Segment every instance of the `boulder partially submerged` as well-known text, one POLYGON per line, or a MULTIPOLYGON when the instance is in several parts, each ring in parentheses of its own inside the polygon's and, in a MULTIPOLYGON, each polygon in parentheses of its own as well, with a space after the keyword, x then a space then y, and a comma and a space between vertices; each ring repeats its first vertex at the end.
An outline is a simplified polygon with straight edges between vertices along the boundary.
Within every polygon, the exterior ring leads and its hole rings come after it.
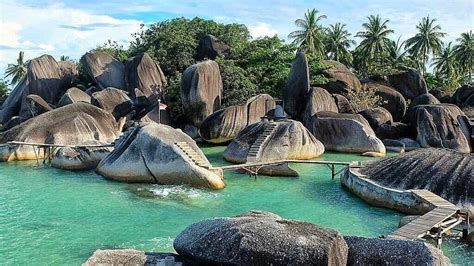
MULTIPOLYGON (((28 120, 0 134, 0 144, 0 161, 27 160, 33 160, 37 158, 34 149, 30 146, 20 146, 6 143, 12 141, 40 144, 75 145, 94 145, 110 143, 118 137, 123 127, 123 121, 117 122, 111 114, 92 105, 85 103, 75 103, 45 113, 28 120)), ((39 154, 40 159, 44 154, 39 154)))
POLYGON ((108 87, 112 87, 120 89, 126 89, 124 77, 124 65, 108 54, 100 51, 92 50, 84 55, 80 60, 85 70, 90 77, 96 84, 99 88, 104 89, 108 87))
POLYGON ((347 265, 431 265, 442 266, 451 264, 448 258, 444 256, 441 250, 437 249, 429 244, 419 241, 369 238, 353 236, 343 236, 348 246, 348 256, 347 265))
POLYGON ((317 139, 298 121, 284 119, 268 122, 262 121, 258 123, 251 124, 241 131, 238 135, 226 148, 223 155, 225 160, 235 163, 246 163, 253 146, 259 151, 254 155, 257 161, 267 162, 289 159, 297 159, 301 160, 310 159, 320 156, 324 153, 324 145, 317 139), (271 129, 267 135, 266 129, 271 129))
POLYGON ((426 189, 448 200, 454 204, 462 204, 468 206, 474 204, 474 184, 471 179, 474 175, 474 154, 463 154, 452 150, 428 148, 430 149, 419 149, 396 156, 375 161, 366 165, 361 171, 364 174, 370 179, 386 187, 397 189, 426 189))
POLYGON ((79 147, 75 148, 71 147, 63 147, 57 150, 51 162, 51 165, 56 168, 67 170, 88 170, 95 169, 99 162, 103 159, 112 151, 112 147, 107 147, 79 147))
POLYGON ((355 114, 345 114, 329 112, 320 112, 313 116, 310 126, 308 127, 316 139, 320 140, 323 144, 326 150, 355 153, 361 153, 372 152, 383 156, 386 152, 385 148, 381 140, 377 138, 374 132, 367 121, 361 115, 355 114))
POLYGON ((457 106, 449 104, 439 104, 437 105, 423 105, 416 107, 417 121, 417 140, 422 147, 449 148, 460 152, 467 153, 471 153, 471 143, 468 119, 462 111, 457 106))
POLYGON ((192 139, 184 133, 166 125, 154 123, 149 123, 136 128, 128 132, 121 141, 117 141, 115 145, 114 151, 101 161, 97 167, 96 171, 106 178, 118 181, 133 183, 150 183, 176 185, 185 184, 197 187, 216 189, 221 189, 225 187, 222 177, 222 171, 211 167, 209 162, 203 153, 192 139), (181 148, 184 144, 185 148, 181 148))
POLYGON ((195 125, 199 125, 207 116, 220 109, 223 90, 223 85, 220 73, 219 66, 215 61, 209 60, 192 65, 183 72, 181 86, 181 97, 184 107, 191 118, 195 125))
POLYGON ((216 112, 207 117, 201 124, 199 128, 199 135, 206 141, 212 143, 223 143, 234 139, 240 131, 249 125, 254 123, 260 121, 263 116, 268 115, 270 111, 274 110, 275 106, 275 101, 269 94, 262 94, 251 98, 241 105, 231 106, 216 112))
POLYGON ((277 215, 266 212, 253 211, 236 216, 227 218, 213 218, 201 221, 190 226, 177 236, 174 242, 174 249, 182 256, 204 264, 267 265, 345 265, 347 258, 347 246, 342 236, 339 232, 302 221, 286 220, 277 215))

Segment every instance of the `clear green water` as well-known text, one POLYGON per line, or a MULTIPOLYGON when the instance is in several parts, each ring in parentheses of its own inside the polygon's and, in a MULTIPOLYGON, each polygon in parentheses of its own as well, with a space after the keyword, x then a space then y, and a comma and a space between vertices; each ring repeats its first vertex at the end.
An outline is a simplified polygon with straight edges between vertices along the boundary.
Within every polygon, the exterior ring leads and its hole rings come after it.
MULTIPOLYGON (((97 248, 132 248, 150 251, 171 251, 173 239, 179 232, 192 223, 209 217, 234 215, 253 209, 270 211, 287 218, 300 219, 336 229, 344 234, 375 237, 389 233, 396 228, 401 214, 388 210, 369 206, 341 188, 338 179, 332 180, 326 166, 302 165, 292 166, 301 174, 299 178, 260 177, 255 181, 246 175, 230 172, 226 173, 226 189, 219 191, 200 190, 182 186, 134 185, 106 181, 93 172, 69 172, 47 167, 36 167, 35 162, 17 162, 12 163, 0 163, 0 264, 82 264, 97 248)), ((474 259, 474 250, 453 240, 444 244, 444 251, 454 262, 466 264, 474 259)), ((225 147, 203 147, 204 152, 215 166, 227 164, 220 158, 225 147)), ((356 155, 336 154, 325 154, 322 159, 348 161, 367 159, 356 155)))

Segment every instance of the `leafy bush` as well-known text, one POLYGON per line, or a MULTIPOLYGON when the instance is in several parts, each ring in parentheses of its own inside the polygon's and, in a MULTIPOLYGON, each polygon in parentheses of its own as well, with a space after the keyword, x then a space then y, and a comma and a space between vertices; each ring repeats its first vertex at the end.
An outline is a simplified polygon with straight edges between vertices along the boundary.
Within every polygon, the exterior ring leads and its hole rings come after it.
POLYGON ((355 112, 359 112, 366 109, 378 107, 382 105, 382 99, 378 96, 376 94, 376 90, 372 89, 368 89, 366 88, 368 87, 364 86, 362 88, 351 90, 349 90, 348 97, 352 106, 353 106, 355 112))
POLYGON ((219 65, 223 83, 223 92, 222 107, 226 107, 243 103, 244 102, 251 97, 257 94, 256 86, 249 78, 247 72, 240 67, 235 65, 234 60, 225 60, 221 58, 217 58, 216 60, 219 65))

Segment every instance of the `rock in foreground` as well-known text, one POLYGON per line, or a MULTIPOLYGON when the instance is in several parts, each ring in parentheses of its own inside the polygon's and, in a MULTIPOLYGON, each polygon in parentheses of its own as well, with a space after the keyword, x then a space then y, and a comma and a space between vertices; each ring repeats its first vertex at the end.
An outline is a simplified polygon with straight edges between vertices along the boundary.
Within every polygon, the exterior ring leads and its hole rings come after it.
POLYGON ((360 171, 368 177, 368 178, 384 186, 397 189, 427 189, 455 204, 461 203, 468 206, 474 203, 474 184, 473 180, 474 172, 474 154, 463 154, 452 150, 431 148, 429 149, 419 149, 393 157, 382 159, 369 164, 360 171))
POLYGON ((201 221, 190 226, 177 236, 174 242, 174 248, 180 255, 205 264, 213 263, 218 264, 260 265, 345 265, 347 258, 347 246, 341 234, 334 230, 325 228, 312 224, 300 221, 286 220, 272 213, 254 211, 228 218, 213 218, 201 221))
POLYGON ((320 156, 324 151, 324 145, 317 139, 298 121, 284 119, 275 121, 255 123, 250 125, 240 132, 236 138, 230 143, 224 152, 224 158, 228 161, 236 163, 245 163, 256 147, 258 151, 254 156, 256 161, 274 161, 288 159, 311 159, 320 156), (269 131, 268 136, 264 133, 267 129, 269 131), (260 141, 261 145, 257 145, 260 141))
POLYGON ((347 265, 427 265, 438 266, 451 265, 449 259, 443 255, 442 251, 428 244, 418 241, 397 240, 387 239, 369 238, 350 236, 345 236, 344 238, 348 246, 348 258, 347 265))
POLYGON ((152 123, 131 130, 118 141, 116 143, 114 151, 101 161, 97 167, 96 171, 103 176, 109 179, 132 183, 151 183, 175 185, 185 184, 197 187, 216 189, 221 189, 225 186, 222 180, 222 171, 220 170, 211 168, 209 163, 205 156, 193 140, 183 132, 162 124, 152 123), (187 153, 193 153, 193 159, 185 153, 186 152, 177 145, 182 142, 187 148, 187 153), (195 159, 199 163, 194 163, 195 159))
POLYGON ((83 264, 84 266, 125 265, 132 265, 136 266, 141 265, 160 265, 161 260, 165 260, 173 257, 174 261, 183 263, 183 265, 197 265, 193 263, 188 261, 181 258, 175 254, 167 253, 161 253, 147 252, 131 249, 124 249, 102 250, 100 249, 95 251, 93 255, 83 264))
POLYGON ((58 149, 53 158, 51 164, 53 167, 66 170, 88 170, 95 169, 99 162, 107 156, 113 149, 109 147, 85 148, 78 148, 64 147, 59 149, 58 149))

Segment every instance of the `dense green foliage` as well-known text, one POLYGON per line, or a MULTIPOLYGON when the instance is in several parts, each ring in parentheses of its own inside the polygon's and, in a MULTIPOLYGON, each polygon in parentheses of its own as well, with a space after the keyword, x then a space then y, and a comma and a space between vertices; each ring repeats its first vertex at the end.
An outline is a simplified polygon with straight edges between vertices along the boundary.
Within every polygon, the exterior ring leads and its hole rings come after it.
POLYGON ((9 94, 9 90, 7 82, 6 82, 2 79, 0 79, 0 105, 2 104, 8 95, 9 94))
POLYGON ((295 20, 295 24, 299 29, 290 33, 288 37, 293 40, 293 44, 300 46, 300 50, 305 52, 314 56, 323 56, 324 52, 324 28, 320 24, 321 20, 327 17, 324 15, 318 15, 319 11, 315 9, 308 9, 306 13, 304 14, 304 18, 295 20))

